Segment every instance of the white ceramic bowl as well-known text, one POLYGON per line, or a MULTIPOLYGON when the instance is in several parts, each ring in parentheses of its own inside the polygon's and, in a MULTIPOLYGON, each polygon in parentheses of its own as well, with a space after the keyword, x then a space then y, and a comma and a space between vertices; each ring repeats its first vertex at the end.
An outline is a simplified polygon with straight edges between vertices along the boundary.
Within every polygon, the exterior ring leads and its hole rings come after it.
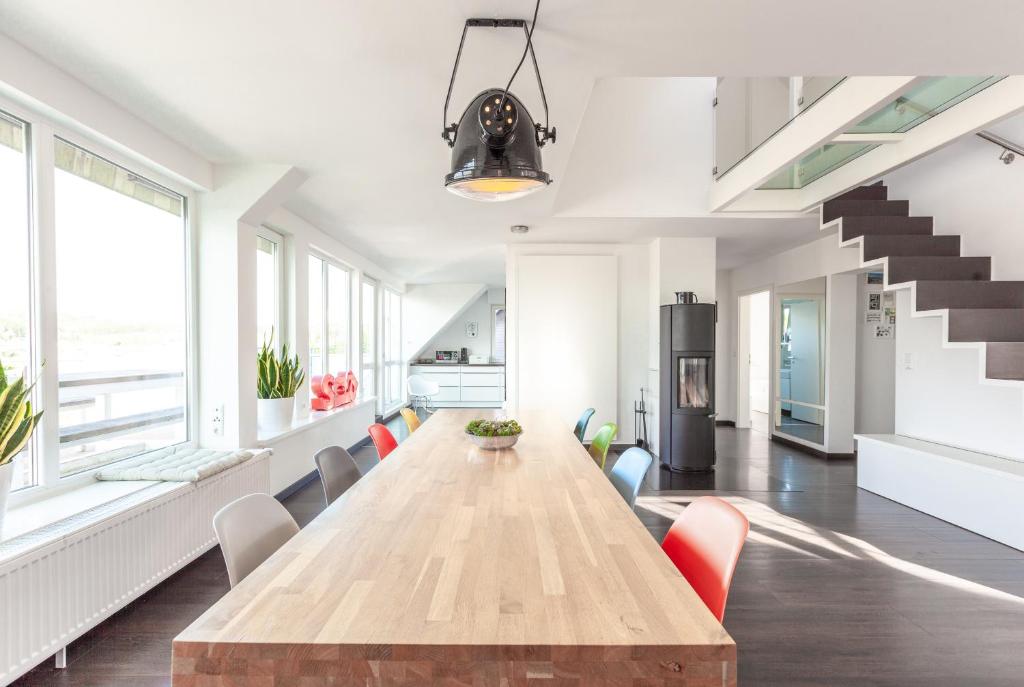
POLYGON ((509 436, 478 436, 470 434, 467 431, 466 436, 469 440, 480 448, 486 450, 494 450, 511 448, 518 441, 519 435, 509 436))

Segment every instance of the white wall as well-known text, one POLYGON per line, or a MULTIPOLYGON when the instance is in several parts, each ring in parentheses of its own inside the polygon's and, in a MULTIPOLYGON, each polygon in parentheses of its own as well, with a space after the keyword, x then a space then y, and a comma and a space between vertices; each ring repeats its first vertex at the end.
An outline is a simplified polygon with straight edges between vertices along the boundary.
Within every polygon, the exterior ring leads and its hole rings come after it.
MULTIPOLYGON (((602 318, 590 324, 588 336, 617 337, 617 373, 603 376, 601 381, 613 387, 618 403, 613 415, 620 429, 616 443, 631 443, 635 440, 633 426, 633 401, 639 399, 641 387, 648 385, 649 282, 648 246, 640 244, 517 244, 508 246, 506 293, 508 310, 506 375, 508 404, 511 410, 517 407, 518 397, 517 373, 518 333, 516 322, 516 292, 519 257, 525 255, 595 255, 614 256, 616 260, 618 308, 615 318, 602 318)), ((563 284, 563 277, 556 272, 546 276, 546 283, 551 290, 559 290, 563 284)))
MULTIPOLYGON (((909 318, 909 297, 901 292, 896 333, 896 432, 923 439, 1024 460, 1024 390, 979 384, 979 357, 974 349, 942 348, 941 320, 934 318, 909 318), (912 355, 912 369, 906 369, 903 361, 907 353, 912 355)), ((1020 231, 1024 208, 1024 162, 1005 165, 998 161, 999 148, 975 137, 967 137, 885 177, 890 199, 909 199, 912 215, 933 215, 936 234, 961 234, 963 255, 992 257, 993 279, 1024 280, 1024 231, 1020 231)), ((1019 121, 1010 121, 1007 130, 996 130, 1019 141, 1021 127, 1019 121)))
POLYGON ((857 380, 855 432, 861 434, 890 434, 895 432, 895 386, 896 338, 876 339, 874 324, 866 322, 865 315, 868 309, 869 294, 879 294, 881 299, 883 288, 881 284, 867 284, 867 273, 858 274, 857 339, 857 380))
POLYGON ((491 349, 493 325, 491 318, 491 305, 503 303, 504 295, 500 293, 502 300, 492 301, 492 295, 497 289, 492 289, 479 296, 471 305, 431 339, 425 347, 423 355, 428 356, 437 350, 459 350, 464 347, 468 349, 468 355, 478 355, 491 356, 491 349), (478 337, 472 338, 466 335, 466 326, 470 321, 478 324, 478 337))
POLYGON ((461 317, 463 313, 481 297, 486 295, 487 285, 477 283, 454 283, 452 284, 425 284, 409 285, 404 296, 402 312, 403 334, 403 357, 408 361, 426 354, 433 358, 433 350, 428 350, 431 339, 461 317))
POLYGON ((942 320, 937 317, 910 317, 911 305, 909 290, 897 292, 896 364, 895 381, 895 424, 897 433, 915 438, 1024 461, 1024 395, 1019 387, 981 384, 980 358, 975 347, 944 348, 942 320))
POLYGON ((76 79, 42 59, 5 35, 0 34, 0 93, 36 110, 75 131, 104 144, 132 159, 138 160, 172 178, 198 189, 209 189, 214 187, 214 171, 211 163, 76 79))
POLYGON ((553 188, 557 195, 554 212, 560 216, 598 217, 692 217, 708 215, 707 197, 712 183, 713 143, 711 139, 715 78, 610 78, 596 80, 572 148, 567 168, 553 188))

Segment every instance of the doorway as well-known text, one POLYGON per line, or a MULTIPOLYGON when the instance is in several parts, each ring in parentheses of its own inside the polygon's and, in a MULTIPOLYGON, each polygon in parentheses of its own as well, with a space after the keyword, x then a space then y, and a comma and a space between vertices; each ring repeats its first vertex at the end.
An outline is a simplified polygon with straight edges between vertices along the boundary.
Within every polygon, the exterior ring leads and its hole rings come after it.
POLYGON ((770 431, 769 420, 770 416, 771 324, 771 299, 769 291, 761 291, 739 297, 738 382, 736 423, 738 428, 749 428, 767 435, 770 431))

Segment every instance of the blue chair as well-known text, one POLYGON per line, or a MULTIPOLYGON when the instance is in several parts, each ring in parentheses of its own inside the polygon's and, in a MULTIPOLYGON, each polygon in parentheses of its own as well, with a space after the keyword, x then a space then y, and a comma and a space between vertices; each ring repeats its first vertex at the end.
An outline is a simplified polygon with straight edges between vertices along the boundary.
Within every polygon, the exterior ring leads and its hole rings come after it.
POLYGON ((633 447, 625 451, 618 459, 612 469, 609 477, 612 483, 631 508, 633 508, 641 485, 645 476, 653 461, 651 454, 641 448, 633 447))
POLYGON ((577 422, 573 431, 574 434, 582 444, 586 429, 591 418, 595 412, 595 408, 587 408, 581 415, 577 422))

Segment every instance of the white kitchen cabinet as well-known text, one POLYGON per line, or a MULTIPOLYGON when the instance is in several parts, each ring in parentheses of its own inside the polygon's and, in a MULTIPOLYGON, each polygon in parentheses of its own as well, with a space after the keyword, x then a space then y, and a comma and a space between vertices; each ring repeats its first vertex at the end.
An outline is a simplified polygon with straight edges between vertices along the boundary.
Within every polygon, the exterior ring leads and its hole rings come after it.
POLYGON ((437 407, 501 407, 505 400, 504 365, 467 365, 429 364, 410 366, 410 374, 419 374, 439 385, 440 393, 432 398, 432 404, 437 407))

